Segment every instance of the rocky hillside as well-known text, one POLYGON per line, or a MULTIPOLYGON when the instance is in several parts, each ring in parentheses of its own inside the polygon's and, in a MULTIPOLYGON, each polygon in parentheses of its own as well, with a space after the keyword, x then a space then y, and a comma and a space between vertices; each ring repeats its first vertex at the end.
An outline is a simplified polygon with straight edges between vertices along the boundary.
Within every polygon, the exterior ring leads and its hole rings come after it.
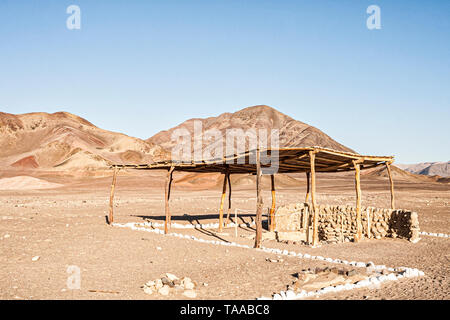
MULTIPOLYGON (((211 130, 216 130, 220 131, 222 137, 226 137, 227 130, 232 129, 241 129, 245 131, 249 129, 279 129, 279 147, 301 147, 320 146, 342 151, 354 152, 353 150, 337 142, 320 130, 305 123, 296 120, 268 106, 262 105, 246 108, 234 113, 224 113, 216 117, 212 117, 203 119, 199 118, 190 119, 173 128, 166 131, 162 131, 147 140, 151 144, 159 145, 170 152, 174 146, 180 143, 190 143, 193 151, 194 139, 205 132, 211 130), (173 134, 180 129, 189 132, 191 139, 187 141, 178 141, 172 138, 173 134), (194 122, 201 123, 201 131, 194 132, 194 122)), ((203 139, 202 148, 204 149, 214 143, 215 139, 203 139)), ((271 140, 269 130, 268 135, 268 146, 270 147, 271 140)))
POLYGON ((163 159, 167 155, 160 147, 148 142, 122 134, 101 129, 81 117, 65 112, 58 112, 53 114, 43 113, 32 113, 17 115, 5 113, 0 113, 0 165, 26 169, 51 168, 60 170, 95 169, 106 167, 111 163, 135 163, 146 162, 163 159))
POLYGON ((398 166, 406 171, 417 174, 433 176, 437 175, 443 177, 450 177, 450 161, 446 162, 430 162, 414 164, 399 164, 398 166))

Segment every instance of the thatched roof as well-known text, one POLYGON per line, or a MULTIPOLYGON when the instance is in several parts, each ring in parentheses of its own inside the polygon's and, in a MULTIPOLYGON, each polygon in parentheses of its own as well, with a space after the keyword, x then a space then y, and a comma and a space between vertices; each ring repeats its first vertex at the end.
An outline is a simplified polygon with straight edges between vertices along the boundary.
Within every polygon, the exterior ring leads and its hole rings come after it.
MULTIPOLYGON (((260 150, 261 166, 264 173, 310 172, 310 166, 309 151, 315 152, 315 172, 337 172, 354 170, 354 165, 353 161, 357 161, 360 165, 361 169, 369 169, 387 163, 391 163, 395 160, 393 156, 372 156, 340 151, 319 147, 307 147, 303 148, 290 148, 268 149, 260 150), (270 162, 272 157, 278 160, 278 166, 276 162, 270 162)), ((222 159, 213 159, 187 162, 175 161, 162 161, 153 163, 136 165, 130 164, 112 165, 112 167, 145 170, 168 170, 173 167, 176 171, 199 172, 229 172, 230 174, 243 173, 256 173, 256 150, 252 150, 241 154, 226 156, 222 159)))

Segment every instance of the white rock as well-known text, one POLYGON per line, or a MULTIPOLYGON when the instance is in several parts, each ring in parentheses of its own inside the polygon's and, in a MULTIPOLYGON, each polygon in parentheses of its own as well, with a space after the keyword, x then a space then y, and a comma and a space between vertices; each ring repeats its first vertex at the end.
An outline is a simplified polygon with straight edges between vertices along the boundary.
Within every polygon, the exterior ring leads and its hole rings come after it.
POLYGON ((6 238, 10 238, 10 235, 9 234, 5 234, 4 236, 5 240, 6 238))
POLYGON ((282 300, 282 298, 280 294, 277 293, 273 295, 273 300, 282 300))
POLYGON ((40 258, 40 256, 35 256, 30 260, 34 261, 34 262, 39 260, 40 258))
POLYGON ((161 279, 157 279, 155 285, 155 287, 157 290, 163 287, 163 284, 161 279))
POLYGON ((325 290, 326 293, 330 292, 335 292, 335 287, 333 286, 329 286, 322 289, 325 290))
POLYGON ((179 279, 176 275, 169 273, 165 273, 165 276, 171 281, 173 281, 179 279))
POLYGON ((367 279, 363 279, 365 280, 358 281, 356 284, 357 287, 364 287, 370 285, 370 281, 367 279))
POLYGON ((165 285, 159 289, 158 292, 160 294, 166 296, 169 294, 170 290, 169 286, 167 285, 165 285))
POLYGON ((357 286, 354 284, 348 283, 344 285, 345 290, 351 290, 355 288, 357 286))
POLYGON ((381 282, 383 282, 387 280, 388 279, 386 275, 380 275, 382 276, 378 276, 377 279, 381 282))
POLYGON ((391 273, 387 275, 387 279, 392 281, 396 281, 397 279, 396 275, 393 273, 391 273))
POLYGON ((149 295, 153 294, 153 290, 149 287, 148 286, 144 286, 144 293, 149 294, 149 295))
POLYGON ((196 298, 197 294, 194 290, 185 290, 183 293, 183 295, 189 298, 196 298))
POLYGON ((345 286, 343 285, 338 285, 335 287, 335 291, 337 292, 345 290, 345 286))
POLYGON ((151 287, 156 286, 156 282, 153 280, 148 281, 145 285, 146 286, 151 287))
POLYGON ((296 294, 293 292, 295 291, 289 290, 287 291, 286 292, 286 298, 290 300, 291 300, 296 298, 296 294))
POLYGON ((190 290, 194 289, 195 286, 194 283, 190 282, 184 282, 184 288, 188 290, 190 290))
POLYGON ((356 267, 366 267, 366 263, 362 262, 357 262, 356 265, 356 267))

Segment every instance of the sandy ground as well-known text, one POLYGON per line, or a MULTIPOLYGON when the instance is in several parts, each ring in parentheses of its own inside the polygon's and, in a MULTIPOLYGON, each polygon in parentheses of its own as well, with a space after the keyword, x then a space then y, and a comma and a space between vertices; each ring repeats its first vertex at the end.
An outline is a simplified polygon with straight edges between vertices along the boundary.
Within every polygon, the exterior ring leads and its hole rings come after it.
MULTIPOLYGON (((166 272, 189 277, 200 284, 197 299, 254 299, 261 296, 268 296, 285 289, 294 279, 293 274, 304 268, 328 265, 324 262, 311 261, 292 257, 283 257, 284 262, 274 263, 265 260, 277 256, 251 249, 219 246, 105 225, 105 220, 108 210, 110 177, 68 177, 34 173, 33 175, 53 183, 64 184, 62 188, 34 190, 1 190, 0 196, 0 299, 183 299, 181 295, 162 296, 145 294, 140 286, 148 281, 159 277, 166 272), (81 271, 81 290, 67 290, 68 265, 77 265, 81 271), (107 291, 111 293, 92 292, 88 290, 107 291), (31 261, 34 256, 39 256, 38 261, 31 261)), ((450 299, 450 242, 449 238, 424 237, 417 245, 401 239, 367 240, 357 243, 334 244, 313 248, 304 245, 279 243, 265 240, 264 246, 348 260, 369 261, 391 267, 406 266, 420 269, 426 273, 424 277, 384 283, 378 288, 356 290, 323 295, 320 299, 450 299)), ((122 223, 148 220, 162 223, 164 219, 163 186, 163 173, 151 172, 140 175, 120 174, 118 180, 115 205, 115 221, 122 223)), ((397 207, 418 211, 421 231, 450 233, 450 185, 436 183, 422 184, 396 181, 397 207)), ((191 190, 175 186, 171 197, 172 221, 179 223, 198 223, 217 222, 220 190, 191 190)), ((337 204, 355 204, 353 177, 318 177, 318 203, 337 204)), ((381 178, 362 178, 363 205, 389 207, 388 181, 381 178)), ((204 239, 221 239, 252 245, 254 241, 246 237, 254 232, 252 226, 238 229, 239 236, 235 238, 233 229, 226 229, 226 234, 217 235, 211 230, 172 230, 179 233, 191 234, 204 239)), ((233 207, 253 212, 256 202, 254 189, 242 186, 233 189, 233 207)), ((277 205, 304 200, 305 185, 295 188, 278 189, 277 205)), ((251 213, 241 213, 238 220, 248 222, 253 219, 251 213)), ((265 208, 270 204, 270 191, 264 192, 265 208)), ((1 177, 7 177, 9 173, 2 173, 1 177)))

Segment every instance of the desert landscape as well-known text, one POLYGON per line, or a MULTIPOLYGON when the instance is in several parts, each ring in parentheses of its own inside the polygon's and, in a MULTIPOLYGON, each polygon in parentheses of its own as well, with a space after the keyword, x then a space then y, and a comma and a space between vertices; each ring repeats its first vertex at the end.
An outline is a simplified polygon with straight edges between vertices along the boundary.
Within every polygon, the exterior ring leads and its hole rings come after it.
MULTIPOLYGON (((163 234, 165 170, 155 171, 124 169, 118 173, 114 202, 114 224, 107 225, 113 164, 141 164, 170 159, 170 151, 175 145, 171 138, 174 129, 184 128, 194 135, 193 120, 201 121, 203 130, 216 129, 222 132, 231 128, 262 128, 280 130, 280 147, 305 147, 318 146, 344 152, 357 152, 337 142, 320 130, 283 114, 268 106, 256 106, 206 119, 192 119, 144 140, 101 129, 88 121, 67 112, 14 115, 0 112, 0 264, 0 299, 299 299, 450 299, 449 213, 450 193, 448 163, 421 165, 416 168, 392 165, 392 176, 395 183, 396 207, 417 212, 420 228, 420 241, 414 243, 405 239, 388 237, 333 243, 321 242, 321 246, 313 247, 300 241, 278 241, 274 239, 263 239, 263 249, 254 249, 256 195, 255 176, 247 174, 232 174, 233 197, 229 225, 221 232, 216 232, 223 177, 218 173, 196 173, 175 171, 170 201, 172 228, 169 234, 163 234), (67 286, 69 265, 80 269, 81 287, 74 290, 67 286)), ((326 173, 318 172, 317 177, 317 204, 355 206, 355 185, 353 172, 326 173)), ((390 207, 389 180, 384 166, 361 171, 362 205, 383 208, 390 207)), ((275 174, 277 190, 276 208, 305 201, 306 183, 305 173, 275 174)), ((267 217, 271 202, 270 176, 262 177, 263 225, 267 230, 267 217)))

